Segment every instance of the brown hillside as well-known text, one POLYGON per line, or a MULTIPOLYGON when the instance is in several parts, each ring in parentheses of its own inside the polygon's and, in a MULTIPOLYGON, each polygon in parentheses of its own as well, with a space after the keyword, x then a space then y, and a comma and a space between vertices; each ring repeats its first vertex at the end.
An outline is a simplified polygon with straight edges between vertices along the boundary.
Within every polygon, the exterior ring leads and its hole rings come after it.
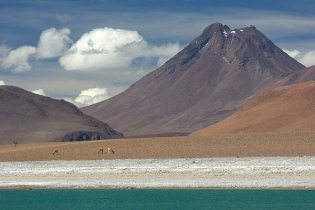
POLYGON ((315 82, 310 82, 279 87, 262 93, 252 99, 238 111, 229 117, 222 121, 213 125, 193 133, 192 135, 197 136, 209 135, 216 133, 265 132, 310 132, 315 131, 315 82))
POLYGON ((19 143, 59 141, 95 140, 100 139, 117 138, 121 138, 122 134, 114 130, 104 123, 84 114, 74 105, 63 100, 58 100, 35 94, 14 86, 0 86, 0 144, 7 143, 14 141, 19 143))

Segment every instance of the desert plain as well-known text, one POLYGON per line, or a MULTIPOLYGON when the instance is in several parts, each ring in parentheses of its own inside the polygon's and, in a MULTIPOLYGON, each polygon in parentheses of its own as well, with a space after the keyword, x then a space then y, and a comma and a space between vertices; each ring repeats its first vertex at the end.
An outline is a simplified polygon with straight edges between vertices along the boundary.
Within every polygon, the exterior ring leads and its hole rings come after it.
POLYGON ((154 159, 177 158, 198 158, 221 157, 261 157, 294 156, 315 156, 315 133, 296 132, 298 133, 257 133, 223 134, 204 136, 166 137, 118 139, 95 141, 39 143, 19 144, 6 144, 0 145, 0 161, 32 161, 55 160, 91 160, 114 159, 154 159), (112 148, 113 152, 108 152, 108 148, 112 148), (103 152, 99 152, 99 148, 103 148, 103 152), (57 154, 53 154, 55 150, 59 150, 57 154))
POLYGON ((203 136, 171 137, 139 138, 107 140, 84 142, 59 142, 51 143, 9 144, 0 146, 0 188, 83 188, 185 188, 315 188, 315 133, 255 133, 247 134, 231 134, 203 136), (104 152, 99 152, 99 148, 103 148, 104 152), (52 153, 58 149, 58 154, 52 153), (109 147, 112 151, 108 152, 109 147))

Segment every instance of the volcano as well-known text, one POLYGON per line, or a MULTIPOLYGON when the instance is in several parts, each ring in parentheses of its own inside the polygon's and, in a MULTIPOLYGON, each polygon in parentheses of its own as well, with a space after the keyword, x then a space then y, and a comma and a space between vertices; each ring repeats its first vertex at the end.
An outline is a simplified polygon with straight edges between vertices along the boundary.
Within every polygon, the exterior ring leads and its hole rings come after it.
POLYGON ((107 123, 128 136, 155 135, 184 135, 217 122, 227 117, 237 110, 249 97, 262 90, 272 88, 280 81, 287 77, 304 69, 303 65, 299 63, 284 52, 253 26, 232 30, 227 26, 220 23, 214 23, 204 29, 201 35, 194 39, 181 51, 159 68, 145 76, 120 94, 102 102, 83 108, 83 112, 107 123))
POLYGON ((58 100, 32 93, 17 87, 4 85, 0 87, 0 143, 10 143, 14 141, 21 143, 40 142, 63 141, 74 141, 93 140, 113 138, 119 138, 124 136, 107 125, 107 124, 93 118, 84 114, 75 106, 63 100, 58 100))

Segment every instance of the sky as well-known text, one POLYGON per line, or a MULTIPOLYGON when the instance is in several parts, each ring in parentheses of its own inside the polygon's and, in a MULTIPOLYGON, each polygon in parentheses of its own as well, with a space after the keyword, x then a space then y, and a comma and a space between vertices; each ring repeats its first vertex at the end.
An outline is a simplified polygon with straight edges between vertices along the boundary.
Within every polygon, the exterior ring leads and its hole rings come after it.
POLYGON ((146 74, 157 68, 187 45, 192 39, 200 34, 205 27, 215 22, 220 22, 227 25, 231 28, 240 28, 254 25, 278 46, 306 66, 315 65, 315 0, 272 0, 268 1, 248 0, 239 1, 231 0, 214 1, 210 0, 100 0, 0 0, 0 84, 15 85, 38 94, 67 100, 81 107, 102 101, 119 93, 146 74))

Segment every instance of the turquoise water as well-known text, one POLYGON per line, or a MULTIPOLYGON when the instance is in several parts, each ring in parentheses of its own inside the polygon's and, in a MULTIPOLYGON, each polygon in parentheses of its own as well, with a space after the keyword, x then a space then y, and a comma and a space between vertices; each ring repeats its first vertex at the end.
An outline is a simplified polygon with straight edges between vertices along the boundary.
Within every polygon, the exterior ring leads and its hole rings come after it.
POLYGON ((149 190, 146 189, 142 190, 0 190, 0 210, 46 210, 55 209, 70 210, 104 209, 127 210, 162 210, 166 209, 175 210, 201 210, 205 209, 209 210, 213 209, 234 210, 238 209, 243 210, 259 210, 263 209, 290 210, 296 209, 311 210, 315 210, 315 191, 307 190, 215 190, 211 189, 197 190, 183 190, 169 189, 149 190))

